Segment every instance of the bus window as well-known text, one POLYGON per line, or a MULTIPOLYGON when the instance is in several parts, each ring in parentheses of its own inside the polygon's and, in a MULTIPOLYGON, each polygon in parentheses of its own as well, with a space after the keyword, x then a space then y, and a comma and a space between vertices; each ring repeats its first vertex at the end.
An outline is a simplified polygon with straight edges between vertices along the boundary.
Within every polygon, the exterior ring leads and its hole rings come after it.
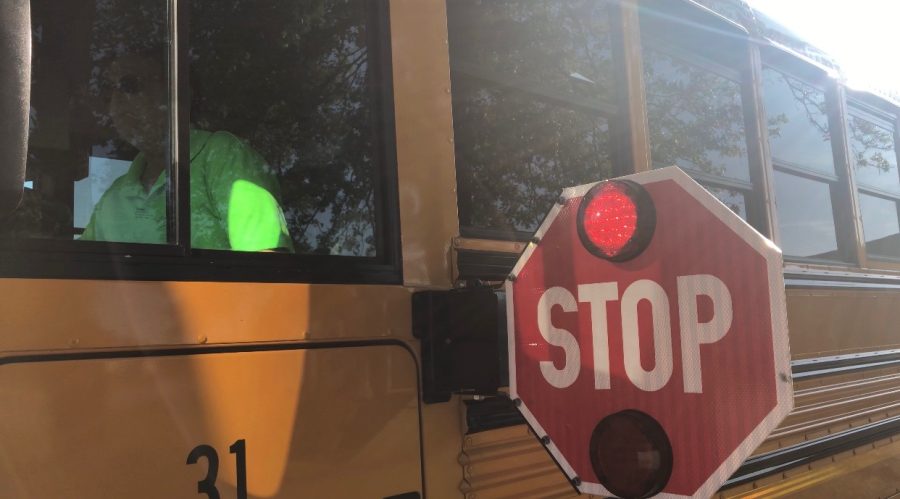
POLYGON ((826 99, 823 91, 799 79, 765 66, 763 70, 763 97, 766 108, 769 142, 772 156, 776 159, 779 165, 788 165, 834 176, 835 170, 828 119, 826 109, 826 99))
POLYGON ((447 1, 460 230, 467 237, 528 238, 564 187, 609 178, 613 172, 609 125, 614 115, 609 19, 606 2, 585 0, 547 1, 447 1))
POLYGON ((659 51, 650 49, 644 51, 645 79, 652 156, 655 163, 667 166, 674 164, 704 174, 749 182, 749 171, 740 88, 739 84, 715 73, 659 51))
POLYGON ((787 256, 833 260, 838 258, 838 244, 834 219, 834 208, 832 191, 830 183, 788 173, 777 168, 774 173, 775 194, 781 238, 781 248, 787 256))
MULTIPOLYGON (((300 1, 282 0, 262 4, 251 0, 234 0, 226 10, 213 0, 189 0, 189 23, 177 28, 169 19, 167 0, 82 0, 67 2, 33 1, 34 65, 29 156, 25 202, 0 228, 0 236, 10 248, 27 239, 62 239, 69 243, 38 243, 83 255, 86 249, 115 252, 118 245, 87 245, 84 241, 127 243, 177 244, 194 249, 358 257, 360 265, 396 259, 395 251, 388 251, 394 229, 385 227, 391 188, 386 168, 393 139, 384 133, 387 96, 390 92, 379 51, 382 4, 365 0, 300 1), (189 158, 189 188, 182 193, 191 210, 179 210, 174 184, 179 154, 189 158), (187 57, 186 65, 176 64, 168 57, 175 28, 190 34, 178 57, 187 57), (174 81, 190 83, 179 92, 170 92, 174 81), (189 225, 190 241, 175 238, 189 225), (190 69, 188 74, 174 75, 175 67, 190 69), (188 137, 174 151, 175 137, 188 137)), ((127 253, 178 254, 174 251, 126 248, 127 253)))
MULTIPOLYGON (((194 131, 233 135, 264 159, 275 182, 235 183, 233 189, 243 186, 252 201, 255 195, 266 197, 260 186, 277 188, 289 238, 288 244, 298 253, 375 257, 380 253, 376 227, 380 197, 376 189, 381 167, 380 136, 375 132, 380 119, 377 112, 377 64, 372 64, 369 47, 371 34, 367 24, 372 2, 361 0, 338 0, 322 2, 283 0, 261 3, 254 0, 235 0, 225 9, 217 0, 191 0, 190 32, 191 126, 194 131)), ((256 218, 251 210, 248 223, 256 218)))
POLYGON ((766 66, 762 71, 763 83, 762 94, 767 115, 768 135, 773 165, 775 170, 774 179, 777 212, 781 238, 781 246, 786 256, 831 260, 839 260, 847 258, 840 253, 835 221, 835 193, 839 178, 836 173, 826 106, 825 92, 799 79, 766 66))
POLYGON ((55 2, 32 1, 33 63, 29 150, 23 204, 0 228, 0 235, 7 237, 74 240, 91 235, 94 229, 91 222, 105 192, 114 184, 122 188, 125 179, 133 189, 113 200, 105 199, 104 221, 110 232, 108 240, 117 242, 172 243, 167 214, 173 212, 168 189, 171 168, 169 96, 167 90, 167 4, 164 0, 55 2), (135 63, 146 54, 154 54, 143 63, 135 63), (128 210, 128 216, 117 216, 128 210))
POLYGON ((658 50, 647 48, 644 52, 644 71, 649 132, 653 164, 658 167, 678 165, 693 175, 739 215, 746 219, 747 193, 751 188, 740 84, 709 70, 658 50))
POLYGON ((848 118, 849 143, 858 193, 859 204, 867 253, 871 259, 900 259, 900 223, 898 223, 898 202, 900 202, 900 177, 898 171, 894 127, 888 122, 860 110, 851 108, 848 118))
POLYGON ((867 252, 870 257, 880 258, 900 258, 900 223, 898 223, 897 201, 859 192, 859 199, 860 210, 862 218, 867 252))
POLYGON ((856 182, 861 186, 894 194, 900 195, 900 177, 898 171, 893 127, 887 123, 879 124, 874 120, 851 114, 849 118, 849 129, 851 154, 854 162, 856 182))
POLYGON ((748 66, 747 47, 743 35, 715 27, 698 24, 697 20, 681 19, 668 2, 648 2, 640 11, 645 96, 651 156, 653 167, 680 166, 746 221, 753 188, 742 97, 741 69, 748 66))

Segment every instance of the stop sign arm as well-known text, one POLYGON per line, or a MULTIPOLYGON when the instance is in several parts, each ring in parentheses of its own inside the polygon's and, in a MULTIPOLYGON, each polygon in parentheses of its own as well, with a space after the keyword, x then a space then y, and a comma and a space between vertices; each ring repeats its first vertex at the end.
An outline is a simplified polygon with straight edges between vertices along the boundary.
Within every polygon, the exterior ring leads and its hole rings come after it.
POLYGON ((667 497, 707 497, 713 494, 791 410, 793 404, 781 251, 678 168, 671 167, 624 177, 648 190, 658 211, 657 228, 644 252, 625 262, 610 261, 585 250, 576 230, 578 204, 594 184, 566 189, 524 250, 505 283, 507 303, 507 338, 511 397, 518 401, 519 410, 560 466, 581 492, 610 496, 604 481, 609 475, 592 467, 592 430, 609 417, 636 411, 659 424, 671 445, 674 466, 661 492, 667 497))

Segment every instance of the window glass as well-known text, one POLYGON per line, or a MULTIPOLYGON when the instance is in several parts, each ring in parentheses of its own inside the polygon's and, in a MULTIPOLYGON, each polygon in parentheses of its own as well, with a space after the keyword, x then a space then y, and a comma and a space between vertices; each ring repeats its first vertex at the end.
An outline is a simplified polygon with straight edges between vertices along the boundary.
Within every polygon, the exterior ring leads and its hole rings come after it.
MULTIPOLYGON (((646 45, 650 39, 655 46, 676 49, 685 53, 702 55, 705 60, 717 63, 730 68, 746 67, 748 63, 746 34, 729 22, 718 19, 699 9, 685 9, 681 2, 668 0, 640 0, 638 9, 641 34, 646 45)), ((732 0, 713 0, 717 5, 713 10, 722 13, 723 4, 732 4, 728 10, 733 11, 743 9, 732 0)), ((711 3, 705 0, 699 3, 711 3)), ((738 24, 748 25, 742 21, 738 24)))
POLYGON ((897 160, 894 141, 893 130, 857 116, 849 115, 849 143, 855 167, 856 182, 861 185, 894 193, 900 193, 900 176, 898 176, 897 160))
MULTIPOLYGON (((251 0, 232 0, 226 8, 212 0, 191 0, 189 53, 190 87, 189 175, 191 245, 201 249, 290 252, 373 257, 382 255, 376 223, 383 198, 376 184, 384 160, 380 110, 381 94, 379 66, 369 46, 377 42, 368 21, 374 19, 373 2, 365 0, 280 0, 262 3, 251 0)), ((1 230, 8 236, 148 243, 166 243, 174 233, 174 192, 169 188, 171 172, 168 39, 168 0, 35 0, 33 4, 34 64, 31 136, 25 205, 1 230)))
POLYGON ((609 30, 605 2, 583 0, 555 1, 490 1, 463 0, 448 2, 452 90, 460 224, 464 230, 479 229, 502 233, 496 237, 518 237, 517 232, 533 232, 563 188, 611 177, 612 167, 608 121, 610 117, 611 76, 609 30))
POLYGON ((740 23, 746 20, 751 14, 749 7, 745 4, 741 3, 736 3, 729 0, 698 0, 697 3, 725 17, 730 20, 740 23))
POLYGON ((743 219, 747 221, 747 215, 746 196, 744 192, 740 190, 706 185, 702 185, 704 187, 730 209, 743 219))
MULTIPOLYGON (((233 0, 226 9, 217 0, 191 0, 190 79, 191 83, 192 183, 203 174, 208 190, 192 194, 192 212, 198 203, 216 215, 227 216, 227 230, 242 246, 232 244, 232 249, 275 249, 307 253, 372 257, 378 255, 376 221, 379 202, 376 186, 382 155, 379 148, 378 81, 367 21, 372 3, 365 0, 276 0, 262 4, 255 0, 233 0)), ((221 249, 223 227, 193 213, 192 227, 198 247, 221 249)))
POLYGON ((839 257, 830 185, 825 182, 812 180, 776 170, 774 176, 776 202, 778 219, 781 237, 781 248, 785 255, 809 258, 838 259, 839 257))
POLYGON ((800 166, 828 174, 835 174, 833 155, 824 92, 802 82, 795 78, 769 68, 763 68, 763 96, 766 109, 769 141, 772 155, 779 163, 800 166))
POLYGON ((867 252, 870 256, 881 257, 900 258, 900 221, 898 221, 897 205, 895 201, 860 193, 859 201, 867 252))
POLYGON ((541 101, 508 89, 494 88, 464 81, 457 81, 462 99, 454 100, 454 117, 456 134, 460 222, 465 226, 523 231, 534 231, 564 187, 586 183, 611 176, 611 162, 609 156, 609 133, 607 121, 602 117, 541 101))
POLYGON ((76 1, 32 0, 33 65, 28 160, 23 204, 0 228, 4 237, 98 240, 140 243, 165 243, 171 240, 169 191, 170 163, 167 51, 167 2, 163 0, 104 0, 76 1))
POLYGON ((648 121, 653 161, 656 166, 677 165, 690 170, 746 181, 750 180, 740 87, 738 83, 707 70, 654 50, 648 49, 643 52, 648 121))
POLYGON ((452 0, 447 5, 450 34, 451 64, 456 72, 476 76, 513 87, 528 88, 536 85, 556 94, 586 96, 590 98, 610 98, 612 73, 607 6, 605 1, 585 0, 452 0))

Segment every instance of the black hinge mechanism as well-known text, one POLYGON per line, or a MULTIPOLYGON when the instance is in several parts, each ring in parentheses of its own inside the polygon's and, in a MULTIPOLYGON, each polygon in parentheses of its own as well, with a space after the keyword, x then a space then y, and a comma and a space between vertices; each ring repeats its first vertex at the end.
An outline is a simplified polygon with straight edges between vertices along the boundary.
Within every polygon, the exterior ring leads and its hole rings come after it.
POLYGON ((495 395, 499 386, 507 385, 505 300, 489 287, 474 287, 440 291, 426 291, 415 293, 412 298, 413 335, 421 341, 423 388, 423 400, 427 403, 445 402, 455 393, 483 395, 495 395))

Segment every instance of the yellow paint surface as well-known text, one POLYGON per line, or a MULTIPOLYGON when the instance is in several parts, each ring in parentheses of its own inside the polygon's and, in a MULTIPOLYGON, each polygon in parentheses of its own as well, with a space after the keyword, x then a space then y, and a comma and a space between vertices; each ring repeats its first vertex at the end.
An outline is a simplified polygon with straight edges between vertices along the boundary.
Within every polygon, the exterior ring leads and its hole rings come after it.
POLYGON ((0 353, 27 350, 60 350, 165 345, 184 345, 291 340, 324 340, 383 337, 410 339, 410 291, 400 287, 248 283, 167 282, 0 279, 0 316, 3 322, 0 337, 0 353))
POLYGON ((247 486, 249 497, 379 497, 422 490, 415 360, 406 349, 398 346, 367 347, 60 362, 0 365, 0 407, 4 407, 0 436, 0 480, 6 497, 28 498, 165 497, 197 497, 197 483, 207 475, 208 463, 204 457, 195 464, 186 464, 191 449, 204 443, 216 449, 219 460, 217 487, 223 497, 236 497, 236 456, 227 449, 240 438, 246 442, 247 486))

